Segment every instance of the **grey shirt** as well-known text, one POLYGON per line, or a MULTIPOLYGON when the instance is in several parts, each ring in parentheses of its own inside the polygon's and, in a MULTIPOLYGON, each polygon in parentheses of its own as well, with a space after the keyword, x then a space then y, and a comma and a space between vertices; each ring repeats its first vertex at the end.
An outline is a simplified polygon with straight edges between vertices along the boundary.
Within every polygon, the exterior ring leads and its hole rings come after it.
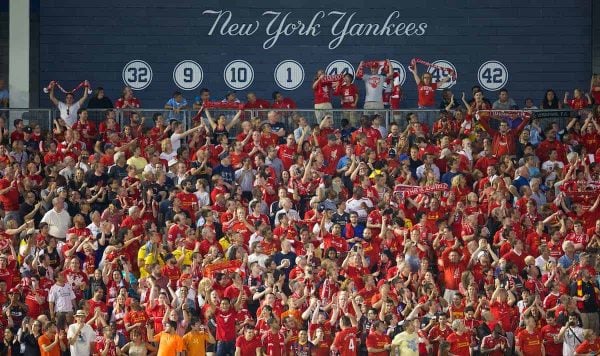
POLYGON ((363 74, 363 80, 365 84, 365 91, 366 93, 365 98, 365 102, 383 102, 383 85, 387 77, 382 75, 377 75, 363 74))

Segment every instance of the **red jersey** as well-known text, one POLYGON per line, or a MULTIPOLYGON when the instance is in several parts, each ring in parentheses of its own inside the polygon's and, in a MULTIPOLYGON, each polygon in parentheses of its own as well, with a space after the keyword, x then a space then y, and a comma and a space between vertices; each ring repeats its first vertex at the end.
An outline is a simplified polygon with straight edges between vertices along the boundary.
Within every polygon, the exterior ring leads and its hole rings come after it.
POLYGON ((335 338, 333 344, 337 349, 340 356, 354 356, 358 355, 358 337, 357 339, 358 330, 354 327, 349 327, 335 334, 335 338))
POLYGON ((435 92, 438 87, 437 83, 433 83, 428 86, 422 83, 417 86, 418 94, 418 107, 431 107, 435 105, 435 92))
POLYGON ((42 289, 38 289, 34 291, 29 291, 26 295, 25 299, 25 303, 28 307, 28 316, 35 319, 40 315, 48 310, 48 292, 42 289))
POLYGON ((271 107, 274 109, 293 109, 298 108, 296 104, 292 99, 288 98, 282 98, 284 99, 278 101, 274 101, 271 107))
POLYGON ((331 83, 323 83, 319 82, 316 87, 316 88, 313 89, 314 97, 314 104, 317 104, 330 103, 332 90, 333 90, 332 87, 331 83))
POLYGON ((341 96, 341 100, 342 108, 347 109, 351 109, 356 108, 356 106, 358 91, 357 87, 351 83, 349 84, 345 84, 339 85, 335 93, 337 96, 341 96))
POLYGON ((263 99, 258 99, 258 98, 253 102, 248 102, 244 104, 244 110, 257 109, 269 109, 271 106, 269 102, 263 99))
POLYGON ((102 337, 96 339, 95 344, 95 350, 94 355, 116 356, 117 354, 115 342, 112 340, 102 337), (103 354, 104 351, 108 343, 109 346, 106 354, 103 354))
POLYGON ((256 355, 256 350, 261 348, 261 342, 260 337, 256 336, 250 340, 246 340, 246 338, 242 335, 236 339, 235 344, 236 348, 240 348, 241 352, 240 355, 256 355))
POLYGON ((492 349, 496 346, 501 344, 502 348, 488 353, 489 356, 504 356, 504 351, 508 345, 508 339, 500 334, 498 338, 494 338, 491 334, 486 336, 482 340, 482 348, 488 349, 492 349))
POLYGON ((593 342, 589 342, 588 340, 584 340, 576 349, 576 353, 581 354, 599 354, 600 352, 600 339, 596 338, 593 342))
POLYGON ((138 108, 141 106, 141 102, 136 98, 132 97, 128 99, 125 99, 122 97, 115 102, 115 108, 118 109, 123 108, 126 102, 130 106, 128 107, 138 108))
POLYGON ((282 356, 285 352, 285 339, 284 335, 280 332, 274 333, 269 329, 262 337, 262 345, 265 350, 265 355, 272 356, 282 356))
POLYGON ((541 333, 543 340, 546 355, 551 356, 562 356, 562 350, 563 346, 562 342, 555 341, 555 337, 558 337, 561 327, 558 325, 546 325, 541 329, 541 333))
POLYGON ((448 336, 446 340, 450 345, 450 353, 454 355, 461 356, 470 356, 471 334, 465 331, 462 335, 458 335, 457 333, 453 333, 448 336))
POLYGON ((495 301, 490 304, 490 311, 496 321, 500 322, 504 331, 509 331, 513 330, 512 323, 512 319, 514 315, 514 311, 513 307, 509 306, 508 303, 502 303, 495 301))
POLYGON ((236 337, 236 333, 235 324, 238 317, 238 313, 231 308, 226 312, 219 308, 217 308, 215 312, 215 318, 217 326, 216 330, 217 330, 215 337, 217 341, 233 341, 236 337))
MULTIPOLYGON (((367 336, 366 343, 367 347, 382 349, 387 345, 391 343, 390 337, 385 334, 380 334, 376 332, 372 332, 367 336)), ((389 351, 383 351, 381 352, 370 352, 369 355, 372 356, 385 356, 389 355, 389 351)))
POLYGON ((540 331, 536 329, 532 334, 527 330, 523 330, 517 334, 515 344, 520 348, 521 352, 525 355, 540 355, 542 347, 543 341, 542 335, 540 331))
POLYGON ((181 209, 187 213, 188 213, 192 221, 196 221, 196 211, 198 208, 198 199, 194 193, 188 193, 184 191, 177 193, 176 197, 181 201, 181 209))

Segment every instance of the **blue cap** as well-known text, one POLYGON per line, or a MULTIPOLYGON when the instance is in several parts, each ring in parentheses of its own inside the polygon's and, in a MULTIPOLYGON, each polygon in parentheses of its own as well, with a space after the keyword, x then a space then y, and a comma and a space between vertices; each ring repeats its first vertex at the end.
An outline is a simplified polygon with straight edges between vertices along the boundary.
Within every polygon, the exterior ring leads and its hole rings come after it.
POLYGON ((404 153, 399 156, 399 161, 408 160, 409 158, 410 157, 406 154, 404 153))

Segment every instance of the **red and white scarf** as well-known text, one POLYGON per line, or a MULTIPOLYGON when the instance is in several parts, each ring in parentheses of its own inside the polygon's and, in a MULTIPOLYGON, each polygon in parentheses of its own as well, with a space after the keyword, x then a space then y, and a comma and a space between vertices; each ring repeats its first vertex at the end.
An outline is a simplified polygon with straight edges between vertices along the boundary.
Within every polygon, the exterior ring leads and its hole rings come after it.
POLYGON ((419 58, 413 58, 411 61, 410 66, 414 69, 417 63, 422 64, 428 67, 447 71, 452 78, 453 82, 457 80, 457 73, 451 68, 446 67, 433 64, 425 61, 419 58))
POLYGON ((90 83, 86 80, 81 82, 73 89, 69 91, 65 90, 60 84, 58 81, 57 81, 52 80, 47 86, 43 88, 44 93, 48 93, 49 91, 55 87, 56 87, 62 92, 66 94, 69 93, 73 93, 84 86, 87 90, 88 94, 91 94, 92 92, 90 83))

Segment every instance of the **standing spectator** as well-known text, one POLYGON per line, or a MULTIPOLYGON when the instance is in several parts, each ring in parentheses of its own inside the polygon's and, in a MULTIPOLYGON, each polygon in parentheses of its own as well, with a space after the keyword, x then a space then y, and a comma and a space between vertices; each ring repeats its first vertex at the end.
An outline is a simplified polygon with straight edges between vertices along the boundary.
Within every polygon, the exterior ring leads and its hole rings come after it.
POLYGON ((521 356, 532 355, 545 355, 545 350, 542 336, 540 332, 537 328, 537 320, 531 315, 525 316, 525 329, 518 334, 516 338, 515 347, 517 355, 521 356))
MULTIPOLYGON (((357 110, 358 96, 358 89, 353 82, 354 78, 350 73, 346 73, 341 84, 337 86, 335 91, 335 95, 340 96, 341 105, 342 109, 353 110, 357 110)), ((356 125, 356 113, 352 111, 344 113, 344 117, 348 119, 353 125, 356 125)))
POLYGON ((76 322, 68 327, 67 335, 70 347, 71 355, 90 355, 93 345, 96 341, 96 333, 91 326, 86 323, 86 312, 83 310, 78 310, 75 316, 76 322))
MULTIPOLYGON (((379 74, 380 66, 378 62, 373 62, 370 67, 371 74, 364 74, 358 78, 363 80, 365 84, 365 95, 364 110, 384 110, 383 97, 383 87, 386 80, 392 78, 393 74, 393 68, 389 60, 386 60, 386 64, 388 71, 385 75, 379 74)), ((361 61, 359 65, 358 73, 363 73, 362 67, 365 63, 361 61)))
POLYGON ((325 80, 325 71, 320 68, 317 72, 313 81, 312 87, 314 95, 314 103, 315 115, 317 122, 320 122, 323 117, 327 114, 329 114, 332 107, 331 101, 331 97, 333 90, 333 86, 331 82, 325 80))
POLYGON ((599 330, 600 325, 598 318, 598 305, 597 296, 594 283, 592 280, 588 269, 580 269, 578 276, 570 285, 570 295, 573 296, 579 310, 583 328, 586 329, 599 330))
POLYGON ((113 104, 111 100, 105 94, 104 88, 100 87, 97 87, 89 101, 87 107, 89 109, 108 109, 113 108, 113 104))
POLYGON ((59 322, 66 320, 70 322, 74 311, 76 307, 76 297, 71 285, 71 284, 66 283, 66 277, 60 272, 56 277, 56 282, 50 289, 48 293, 49 310, 50 318, 59 322))
POLYGON ((199 96, 196 96, 194 100, 193 107, 194 110, 199 110, 203 107, 205 103, 210 101, 210 93, 209 89, 205 88, 201 88, 199 96))
POLYGON ((150 324, 146 324, 148 340, 159 343, 157 355, 172 356, 179 356, 184 350, 184 345, 183 338, 177 334, 177 322, 172 320, 162 322, 164 330, 155 335, 150 324))
POLYGON ((528 123, 530 119, 530 116, 526 116, 520 124, 514 129, 510 129, 507 121, 501 121, 500 123, 499 130, 494 129, 490 126, 489 121, 490 118, 487 114, 480 117, 479 124, 493 137, 492 148, 493 146, 492 153, 497 157, 501 157, 504 155, 515 155, 516 151, 516 142, 518 141, 518 137, 520 133, 528 123))
POLYGON ((52 200, 53 208, 48 211, 42 218, 41 222, 48 224, 49 228, 49 234, 53 237, 63 241, 67 238, 66 237, 67 230, 71 225, 71 218, 68 212, 64 208, 64 197, 56 197, 52 200))
POLYGON ((207 344, 214 344, 215 340, 209 328, 202 324, 201 320, 197 318, 191 322, 191 331, 184 335, 183 338, 184 346, 187 354, 192 355, 204 355, 206 351, 207 344))
POLYGON ((181 92, 175 91, 172 97, 166 103, 164 107, 167 110, 169 110, 169 120, 175 120, 183 124, 184 115, 182 111, 189 109, 187 101, 183 96, 181 92))
POLYGON ((409 71, 412 73, 417 86, 418 96, 418 108, 430 108, 435 106, 435 92, 440 84, 443 84, 451 80, 450 76, 442 78, 436 83, 432 83, 432 75, 427 72, 422 75, 422 77, 419 77, 417 67, 415 63, 414 67, 409 65, 409 71))
POLYGON ((216 339, 217 341, 216 356, 223 356, 233 354, 236 349, 236 331, 235 324, 239 316, 237 311, 243 299, 244 293, 239 293, 237 300, 234 308, 231 304, 231 301, 227 298, 223 298, 220 303, 220 307, 216 308, 215 312, 216 328, 216 339))
POLYGON ((69 129, 77 120, 77 113, 87 98, 88 96, 87 88, 89 87, 89 83, 85 80, 84 92, 83 96, 75 103, 74 94, 70 92, 67 92, 65 98, 65 102, 60 101, 55 97, 54 90, 55 85, 51 85, 49 92, 49 97, 53 104, 56 105, 60 112, 60 116, 64 121, 69 129))
POLYGON ((235 356, 262 356, 261 340, 259 336, 257 336, 255 331, 254 326, 247 324, 243 329, 243 334, 237 337, 235 344, 235 356))
POLYGON ((515 101, 511 98, 509 97, 508 90, 506 89, 501 89, 499 93, 499 97, 497 101, 493 102, 492 109, 497 110, 505 110, 516 109, 517 105, 515 101))
POLYGON ((6 89, 6 84, 4 79, 0 79, 0 108, 8 108, 9 106, 9 92, 7 88, 6 89))
POLYGON ((356 327, 352 326, 351 321, 349 316, 343 315, 340 319, 340 331, 335 334, 335 338, 330 348, 332 351, 336 351, 342 356, 356 356, 359 345, 357 335, 358 331, 356 327))
POLYGON ((392 347, 396 349, 399 353, 401 355, 415 356, 419 355, 418 341, 420 336, 417 333, 417 327, 419 320, 411 317, 407 317, 404 321, 404 331, 396 335, 392 341, 392 347))
POLYGON ((559 100, 555 93, 552 89, 548 89, 545 94, 540 106, 541 109, 560 109, 562 108, 562 104, 559 100))
POLYGON ((247 101, 244 105, 244 110, 257 110, 255 109, 262 110, 269 109, 271 106, 269 102, 263 99, 257 98, 255 93, 253 92, 248 92, 246 95, 247 101))
POLYGON ((4 175, 0 181, 0 201, 1 207, 4 212, 4 220, 5 222, 11 219, 17 220, 17 222, 21 221, 19 211, 19 200, 20 196, 19 187, 17 179, 17 171, 11 166, 7 166, 4 171, 4 175))
POLYGON ((576 349, 575 356, 592 355, 597 355, 600 351, 600 340, 598 337, 598 333, 597 329, 588 329, 584 331, 583 337, 584 335, 584 340, 576 349))
POLYGON ((121 97, 117 100, 115 104, 115 108, 120 109, 136 109, 141 107, 141 102, 137 98, 133 96, 133 90, 128 86, 123 88, 121 97))
POLYGON ((283 96, 279 91, 275 91, 272 95, 273 101, 271 108, 276 109, 288 109, 286 110, 296 109, 297 107, 296 103, 291 99, 283 96))
POLYGON ((60 356, 62 352, 66 352, 66 345, 64 345, 61 339, 55 323, 51 321, 46 321, 43 328, 44 332, 39 338, 38 341, 41 356, 60 356))

